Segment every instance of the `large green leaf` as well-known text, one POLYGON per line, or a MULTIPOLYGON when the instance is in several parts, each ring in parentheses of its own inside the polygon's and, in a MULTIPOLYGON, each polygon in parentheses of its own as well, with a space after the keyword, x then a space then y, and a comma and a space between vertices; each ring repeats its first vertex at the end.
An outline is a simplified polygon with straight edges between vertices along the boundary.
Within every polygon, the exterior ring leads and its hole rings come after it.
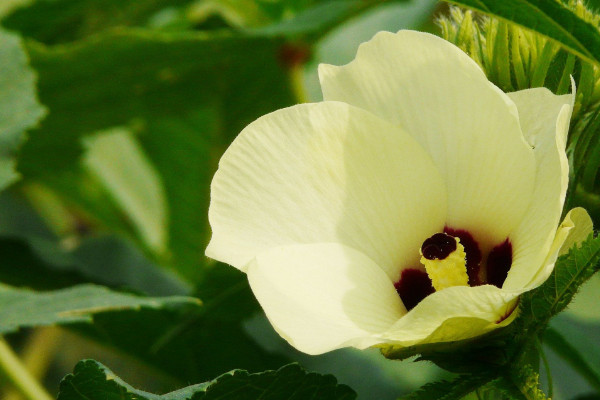
MULTIPOLYGON (((191 118, 201 124, 195 132, 195 140, 202 144, 213 141, 223 146, 247 124, 257 117, 293 101, 287 81, 288 77, 276 57, 283 43, 275 39, 251 38, 226 34, 171 34, 140 30, 123 30, 88 39, 84 42, 67 46, 47 47, 29 41, 28 49, 32 65, 38 72, 40 97, 52 112, 39 130, 32 133, 28 145, 24 147, 20 167, 22 171, 32 175, 44 174, 44 167, 52 168, 48 174, 60 167, 69 167, 82 150, 77 138, 98 130, 132 123, 142 139, 148 126, 166 120, 191 118), (55 132, 55 137, 43 137, 45 132, 55 132), (53 154, 45 154, 44 150, 63 150, 53 154)), ((162 137, 163 144, 169 144, 170 138, 162 137)))
POLYGON ((204 306, 181 315, 149 309, 138 311, 122 311, 94 316, 94 324, 71 325, 79 332, 99 342, 107 345, 161 371, 182 384, 207 380, 217 375, 236 368, 241 368, 253 371, 277 368, 289 362, 283 357, 271 354, 258 345, 243 329, 243 321, 258 311, 259 307, 251 292, 245 275, 233 268, 222 265, 209 272, 198 293, 203 302, 204 306))
MULTIPOLYGON (((294 36, 301 35, 316 38, 321 36, 339 24, 369 9, 379 5, 385 2, 385 0, 328 0, 319 2, 297 13, 291 17, 269 25, 251 30, 250 32, 262 35, 275 36, 285 35, 288 36, 294 36)), ((408 0, 395 0, 405 2, 408 0)))
MULTIPOLYGON (((552 328, 548 328, 544 333, 543 341, 549 346, 566 361, 582 376, 596 389, 600 391, 600 370, 594 365, 588 362, 580 351, 556 330, 552 328)), ((586 351, 589 352, 589 348, 586 347, 586 351)))
POLYGON ((63 288, 79 283, 89 282, 117 288, 124 288, 154 296, 179 295, 190 294, 191 288, 167 270, 160 268, 149 260, 143 253, 130 242, 112 235, 93 236, 81 239, 75 248, 65 247, 63 242, 47 228, 42 220, 28 204, 23 197, 11 191, 6 191, 0 194, 0 260, 0 282, 15 286, 25 286, 38 290, 47 290, 63 288))
POLYGON ((173 306, 200 307, 200 303, 198 299, 183 297, 150 298, 115 292, 102 287, 91 285, 82 285, 50 292, 36 292, 26 289, 19 289, 5 285, 0 285, 0 334, 14 332, 21 328, 52 325, 57 324, 70 324, 78 322, 91 322, 93 315, 109 311, 136 310, 143 308, 151 308, 155 309, 173 306))
POLYGON ((38 103, 36 94, 34 73, 29 66, 27 57, 19 37, 0 30, 0 189, 4 188, 18 179, 18 175, 15 171, 15 161, 14 157, 17 149, 23 140, 25 131, 35 125, 45 113, 44 108, 38 103))
POLYGON ((349 387, 337 384, 335 378, 329 375, 321 375, 314 373, 308 373, 296 364, 287 365, 278 370, 252 374, 242 370, 235 370, 220 376, 212 381, 187 387, 161 396, 140 391, 135 389, 120 379, 111 371, 101 364, 92 360, 84 360, 77 364, 73 373, 66 376, 61 383, 58 400, 207 400, 226 399, 247 400, 347 400, 355 399, 356 395, 349 387))
POLYGON ((247 30, 253 34, 272 36, 298 36, 317 38, 339 25, 365 11, 386 2, 407 2, 408 0, 307 0, 298 1, 212 0, 195 1, 189 0, 139 0, 133 3, 114 0, 39 0, 26 7, 19 8, 2 21, 5 26, 44 43, 51 44, 70 42, 115 27, 149 26, 181 30, 199 27, 203 29, 218 28, 236 27, 247 30))
MULTIPOLYGON (((154 368, 182 385, 188 382, 206 380, 237 367, 255 371, 277 368, 289 362, 286 358, 272 355, 259 346, 243 329, 243 321, 260 310, 251 292, 245 275, 233 268, 222 265, 209 271, 197 294, 206 301, 207 307, 179 307, 175 310, 145 308, 138 310, 116 310, 94 315, 94 323, 70 324, 70 328, 154 368)), ((151 263, 131 244, 112 236, 85 238, 79 246, 71 250, 64 250, 58 241, 41 223, 38 217, 24 204, 23 199, 5 192, 0 197, 0 257, 5 261, 0 264, 0 281, 14 285, 33 287, 39 290, 57 289, 88 281, 118 287, 125 287, 156 296, 190 293, 190 289, 151 263)))
POLYGON ((553 39, 562 44, 568 50, 593 63, 600 64, 600 32, 592 25, 579 18, 563 4, 556 0, 449 0, 448 2, 467 7, 480 12, 513 22, 553 39))
POLYGON ((166 198, 160 178, 133 135, 125 129, 111 129, 85 139, 86 151, 84 163, 90 173, 98 178, 119 207, 129 217, 138 235, 148 247, 158 254, 164 254, 166 250, 167 236, 167 216, 166 198))
POLYGON ((53 48, 30 42, 28 48, 33 66, 38 70, 40 96, 52 112, 41 128, 31 133, 29 142, 23 148, 18 168, 26 178, 42 181, 111 229, 138 237, 134 228, 107 206, 106 196, 98 196, 97 185, 86 191, 89 182, 79 168, 80 140, 84 135, 116 126, 127 126, 135 133, 146 155, 157 171, 165 188, 168 206, 169 224, 167 258, 162 258, 190 280, 196 281, 201 277, 208 234, 207 213, 210 181, 219 156, 234 136, 248 123, 263 114, 292 103, 287 73, 279 63, 277 55, 282 45, 281 40, 218 34, 164 34, 138 30, 115 32, 92 38, 76 44, 53 48))
POLYGON ((59 43, 80 39, 90 34, 96 33, 106 29, 117 27, 142 25, 147 23, 154 15, 164 9, 175 7, 189 2, 192 0, 140 0, 132 2, 125 2, 118 0, 91 0, 87 1, 77 0, 38 0, 25 7, 21 7, 17 9, 2 21, 4 26, 12 30, 18 31, 24 35, 48 44, 59 43))

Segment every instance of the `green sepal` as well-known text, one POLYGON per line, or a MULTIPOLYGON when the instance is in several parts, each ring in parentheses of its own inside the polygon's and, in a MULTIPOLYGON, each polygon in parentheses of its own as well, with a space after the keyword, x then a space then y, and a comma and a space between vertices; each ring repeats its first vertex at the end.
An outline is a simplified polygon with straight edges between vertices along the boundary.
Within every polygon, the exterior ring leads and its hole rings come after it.
POLYGON ((499 371, 510 362, 516 350, 511 340, 513 334, 511 326, 474 338, 460 341, 431 343, 406 347, 394 346, 381 347, 382 354, 389 359, 402 360, 417 356, 416 361, 431 361, 440 367, 452 372, 462 374, 476 374, 482 371, 499 371))

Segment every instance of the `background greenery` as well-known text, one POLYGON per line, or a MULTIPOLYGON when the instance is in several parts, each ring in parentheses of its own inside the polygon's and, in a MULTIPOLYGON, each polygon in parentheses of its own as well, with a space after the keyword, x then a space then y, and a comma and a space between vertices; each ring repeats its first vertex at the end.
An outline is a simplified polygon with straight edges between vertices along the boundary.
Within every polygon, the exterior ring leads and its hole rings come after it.
MULTIPOLYGON (((13 0, 0 3, 0 167, 0 248, 0 332, 18 350, 26 365, 54 396, 64 375, 74 370, 62 383, 60 399, 107 398, 155 399, 214 398, 340 398, 393 399, 435 379, 452 376, 430 363, 387 361, 376 351, 341 350, 313 358, 296 352, 274 333, 253 297, 244 275, 229 267, 216 264, 203 255, 210 234, 207 218, 210 181, 222 152, 245 125, 263 114, 299 102, 321 100, 315 67, 320 63, 344 64, 352 59, 359 44, 381 30, 418 29, 440 34, 432 15, 447 12, 448 5, 432 0, 142 0, 127 2, 116 0, 13 0), (214 379, 234 369, 248 370, 221 377, 211 385, 199 385, 161 397, 153 396, 214 379), (331 377, 307 373, 290 362, 298 362, 309 371, 334 375, 341 386, 331 377), (296 397, 285 397, 291 387, 297 387, 296 397), (289 382, 283 390, 272 382, 289 382), (107 383, 85 387, 90 380, 107 383)), ((595 276, 585 284, 569 309, 551 322, 548 355, 557 399, 590 395, 600 388, 600 276, 595 276), (565 350, 560 338, 567 338, 573 349, 565 350)), ((553 0, 467 1, 454 2, 519 23, 558 41, 571 53, 593 66, 600 62, 600 36, 597 29, 553 0)), ((572 180, 572 205, 584 204, 600 224, 599 190, 600 140, 583 129, 571 160, 582 165, 572 180)), ((1 386, 0 398, 18 399, 8 383, 1 386)))

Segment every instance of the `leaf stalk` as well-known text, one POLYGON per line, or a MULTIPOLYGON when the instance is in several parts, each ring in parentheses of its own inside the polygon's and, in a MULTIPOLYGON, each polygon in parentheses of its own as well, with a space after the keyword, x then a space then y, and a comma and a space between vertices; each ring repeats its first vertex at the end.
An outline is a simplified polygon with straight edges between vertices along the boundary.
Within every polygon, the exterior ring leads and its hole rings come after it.
POLYGON ((4 339, 0 338, 0 376, 10 383, 26 400, 53 400, 53 398, 43 387, 30 373, 25 367, 8 343, 4 339))

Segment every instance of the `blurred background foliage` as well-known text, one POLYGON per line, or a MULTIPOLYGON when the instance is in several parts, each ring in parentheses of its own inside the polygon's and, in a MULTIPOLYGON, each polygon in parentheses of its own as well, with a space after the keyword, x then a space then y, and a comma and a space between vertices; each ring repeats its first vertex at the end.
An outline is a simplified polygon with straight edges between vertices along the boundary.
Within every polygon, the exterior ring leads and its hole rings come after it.
MULTIPOLYGON (((217 265, 203 255, 210 233, 207 218, 210 182, 222 153, 244 125, 269 112, 298 102, 321 100, 316 70, 318 63, 345 64, 354 57, 358 45, 382 30, 416 29, 441 34, 432 15, 448 12, 448 6, 433 0, 179 0, 5 0, 0 3, 0 73, 0 185, 9 186, 0 196, 0 282, 13 288, 0 286, 0 304, 17 287, 21 296, 33 296, 24 290, 58 290, 89 282, 113 289, 96 301, 87 290, 89 315, 82 320, 65 320, 58 307, 52 318, 19 324, 20 331, 0 324, 0 329, 51 393, 56 394, 59 380, 82 358, 98 359, 134 387, 158 394, 210 379, 235 368, 258 372, 297 361, 309 370, 334 374, 340 382, 350 385, 362 399, 391 399, 447 374, 431 364, 387 361, 375 351, 340 350, 314 358, 296 352, 272 330, 254 299, 244 275, 229 266, 217 265), (150 302, 119 297, 132 294, 152 296, 193 296, 202 299, 202 306, 188 300, 150 302), (25 328, 60 323, 58 327, 25 328)), ((600 372, 600 355, 589 351, 589 343, 600 342, 599 276, 586 283, 568 312, 553 321, 553 329, 574 340, 595 370, 600 372)), ((564 355, 548 352, 554 374, 556 398, 570 398, 592 392, 592 388, 560 360, 564 355)), ((579 203, 589 205, 598 225, 598 185, 581 183, 579 203)), ((28 308, 57 305, 57 299, 35 298, 28 308)), ((19 397, 6 386, 2 386, 0 398, 15 400, 19 397)), ((4 318, 20 320, 13 308, 4 318)), ((64 298, 82 295, 62 291, 64 298)))

